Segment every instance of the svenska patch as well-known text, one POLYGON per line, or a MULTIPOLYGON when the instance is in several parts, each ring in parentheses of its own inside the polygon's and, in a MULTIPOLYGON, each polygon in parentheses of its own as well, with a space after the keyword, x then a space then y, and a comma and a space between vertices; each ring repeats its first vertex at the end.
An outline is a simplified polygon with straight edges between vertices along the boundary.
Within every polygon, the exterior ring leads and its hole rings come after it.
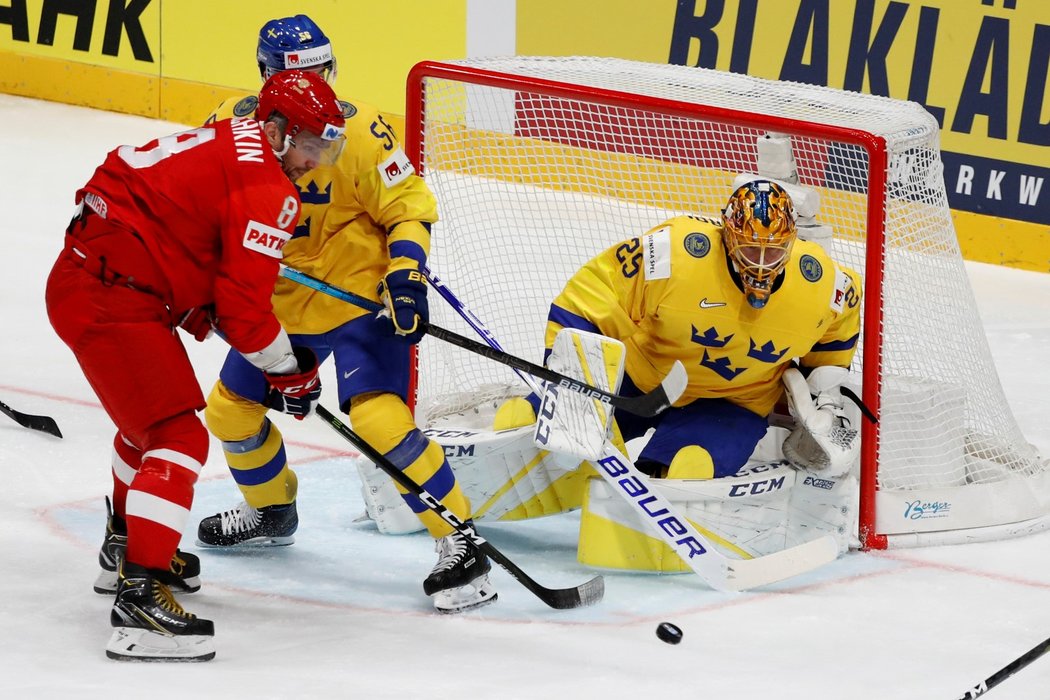
POLYGON ((349 119, 353 117, 357 112, 357 108, 352 104, 346 101, 340 100, 340 104, 342 108, 342 115, 345 119, 349 119))
POLYGON ((642 238, 643 248, 643 266, 646 280, 666 279, 670 277, 671 260, 670 227, 663 227, 642 238))
POLYGON ((236 103, 233 109, 233 114, 238 117, 243 117, 255 114, 258 104, 258 97, 253 95, 251 96, 246 96, 236 103))
POLYGON ((693 257, 698 258, 703 258, 710 252, 711 246, 709 237, 703 233, 693 232, 686 236, 683 243, 686 252, 693 257))
POLYGON ((811 255, 805 254, 799 259, 799 267, 802 274, 805 279, 811 282, 815 282, 821 279, 823 272, 822 266, 818 260, 811 255))
POLYGON ((401 148, 397 148, 388 158, 377 165, 377 169, 382 180, 387 188, 393 187, 402 182, 410 176, 415 173, 414 167, 410 160, 401 148))
POLYGON ((291 234, 281 229, 264 224, 250 219, 245 230, 243 242, 244 247, 280 260, 283 256, 283 246, 291 238, 291 234))

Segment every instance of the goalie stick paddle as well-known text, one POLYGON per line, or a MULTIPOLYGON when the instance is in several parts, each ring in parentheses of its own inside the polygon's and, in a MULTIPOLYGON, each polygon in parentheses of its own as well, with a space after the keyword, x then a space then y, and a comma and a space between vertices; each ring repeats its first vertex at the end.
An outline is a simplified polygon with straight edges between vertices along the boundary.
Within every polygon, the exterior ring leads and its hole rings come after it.
MULTIPOLYGON (((604 402, 639 416, 654 416, 670 406, 685 390, 687 383, 687 374, 683 365, 678 361, 658 387, 648 393, 635 397, 624 397, 587 384, 510 354, 500 349, 479 342, 432 324, 426 323, 425 333, 436 338, 544 380, 604 402)), ((382 305, 290 267, 282 266, 281 276, 369 311, 378 312, 384 310, 382 305)))
POLYGON ((472 524, 465 523, 401 470, 323 406, 318 403, 316 411, 333 429, 375 463, 384 472, 403 487, 416 495, 432 510, 508 572, 526 588, 553 609, 571 609, 598 603, 604 596, 604 578, 598 576, 576 587, 561 589, 547 588, 536 582, 478 533, 472 524))
MULTIPOLYGON (((716 550, 708 538, 699 532, 663 495, 647 486, 649 480, 607 439, 598 460, 592 463, 611 488, 627 501, 658 538, 662 540, 702 579, 713 588, 720 591, 742 591, 774 583, 812 570, 835 560, 839 549, 832 536, 826 535, 788 549, 752 559, 730 559, 716 550)), ((428 269, 426 273, 432 285, 463 319, 492 347, 498 349, 500 344, 479 318, 475 315, 428 269)), ((541 390, 532 378, 518 373, 537 395, 541 390)))
POLYGON ((1050 651, 1050 639, 1046 639, 1039 644, 998 671, 965 692, 956 700, 971 700, 984 694, 1050 651))
POLYGON ((0 411, 12 419, 20 425, 27 428, 47 433, 57 437, 62 438, 62 434, 55 420, 48 416, 43 416, 27 414, 14 410, 2 402, 0 402, 0 411))

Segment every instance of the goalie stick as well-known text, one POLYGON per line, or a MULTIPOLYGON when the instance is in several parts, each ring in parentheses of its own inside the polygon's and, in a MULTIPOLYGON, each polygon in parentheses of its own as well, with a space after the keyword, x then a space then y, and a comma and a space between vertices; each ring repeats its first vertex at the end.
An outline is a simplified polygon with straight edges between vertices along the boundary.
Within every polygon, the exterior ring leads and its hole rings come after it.
POLYGON ((55 420, 48 416, 41 416, 22 413, 14 410, 2 402, 0 402, 0 412, 6 415, 22 426, 27 428, 44 432, 60 438, 63 437, 61 432, 55 420))
POLYGON ((1050 639, 1046 639, 1027 652, 961 695, 957 700, 971 700, 984 694, 1050 651, 1050 639))
MULTIPOLYGON (((427 334, 439 339, 513 368, 519 373, 523 372, 617 407, 636 415, 649 417, 656 415, 671 405, 683 392, 687 383, 687 374, 680 362, 676 362, 668 374, 654 390, 637 397, 624 397, 587 384, 510 354, 491 342, 491 336, 483 336, 489 344, 483 344, 427 322, 424 326, 427 334)), ((282 266, 281 276, 369 311, 378 312, 384 309, 383 305, 290 267, 282 266)))
MULTIPOLYGON (((715 550, 709 539, 704 536, 661 494, 647 486, 650 481, 607 439, 600 457, 593 463, 599 473, 618 494, 625 499, 651 528, 654 533, 678 554, 689 567, 714 589, 722 591, 743 591, 783 580, 812 570, 835 560, 838 555, 838 547, 833 537, 826 535, 796 546, 772 554, 750 559, 731 559, 715 550)), ((427 269, 426 274, 432 286, 474 330, 494 348, 499 350, 499 343, 476 315, 471 312, 437 276, 427 269)), ((543 393, 535 381, 519 372, 519 376, 539 395, 543 393)))
POLYGON ((316 411, 333 429, 370 459, 384 472, 403 487, 418 496, 427 506, 508 572, 526 588, 549 606, 556 609, 572 609, 597 603, 604 597, 604 578, 598 576, 576 587, 560 589, 550 589, 537 583, 477 532, 473 525, 462 521, 421 486, 405 474, 401 470, 323 406, 318 403, 316 411))

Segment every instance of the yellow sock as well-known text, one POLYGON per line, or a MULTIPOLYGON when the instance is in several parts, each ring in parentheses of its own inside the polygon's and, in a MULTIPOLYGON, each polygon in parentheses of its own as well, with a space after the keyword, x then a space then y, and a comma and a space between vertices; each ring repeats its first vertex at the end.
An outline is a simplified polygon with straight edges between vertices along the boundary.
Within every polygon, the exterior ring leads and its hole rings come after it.
POLYGON ((672 479, 710 479, 714 477, 714 466, 712 458, 707 450, 697 445, 690 445, 679 450, 675 455, 668 469, 667 478, 672 479))

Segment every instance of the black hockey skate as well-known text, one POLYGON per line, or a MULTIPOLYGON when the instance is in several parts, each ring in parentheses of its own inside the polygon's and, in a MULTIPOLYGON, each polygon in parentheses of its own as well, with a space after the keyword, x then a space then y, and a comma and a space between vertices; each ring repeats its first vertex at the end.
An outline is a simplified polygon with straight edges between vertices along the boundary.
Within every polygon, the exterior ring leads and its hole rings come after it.
POLYGON ((175 599, 168 585, 177 577, 169 572, 151 570, 122 560, 119 565, 119 582, 114 605, 111 611, 111 624, 115 629, 106 648, 108 658, 126 661, 207 661, 215 657, 213 642, 214 628, 212 621, 199 618, 185 611, 175 599))
POLYGON ((432 598, 435 608, 441 613, 456 613, 483 606, 496 600, 497 596, 488 579, 491 564, 487 556, 473 545, 467 537, 457 531, 436 541, 435 548, 438 553, 438 562, 424 582, 424 592, 432 598))
POLYGON ((292 545, 298 524, 297 510, 294 502, 286 505, 277 505, 255 509, 244 501, 234 508, 203 519, 199 524, 197 544, 206 547, 228 547, 244 545, 267 546, 292 545))
MULTIPOLYGON (((118 587, 118 566, 125 553, 127 541, 126 525, 123 519, 113 514, 110 499, 106 496, 107 524, 105 537, 99 553, 99 564, 102 570, 94 582, 94 591, 100 594, 114 594, 118 587)), ((177 550, 171 561, 170 570, 176 580, 171 584, 176 592, 197 592, 200 588, 200 561, 197 555, 177 550)))

